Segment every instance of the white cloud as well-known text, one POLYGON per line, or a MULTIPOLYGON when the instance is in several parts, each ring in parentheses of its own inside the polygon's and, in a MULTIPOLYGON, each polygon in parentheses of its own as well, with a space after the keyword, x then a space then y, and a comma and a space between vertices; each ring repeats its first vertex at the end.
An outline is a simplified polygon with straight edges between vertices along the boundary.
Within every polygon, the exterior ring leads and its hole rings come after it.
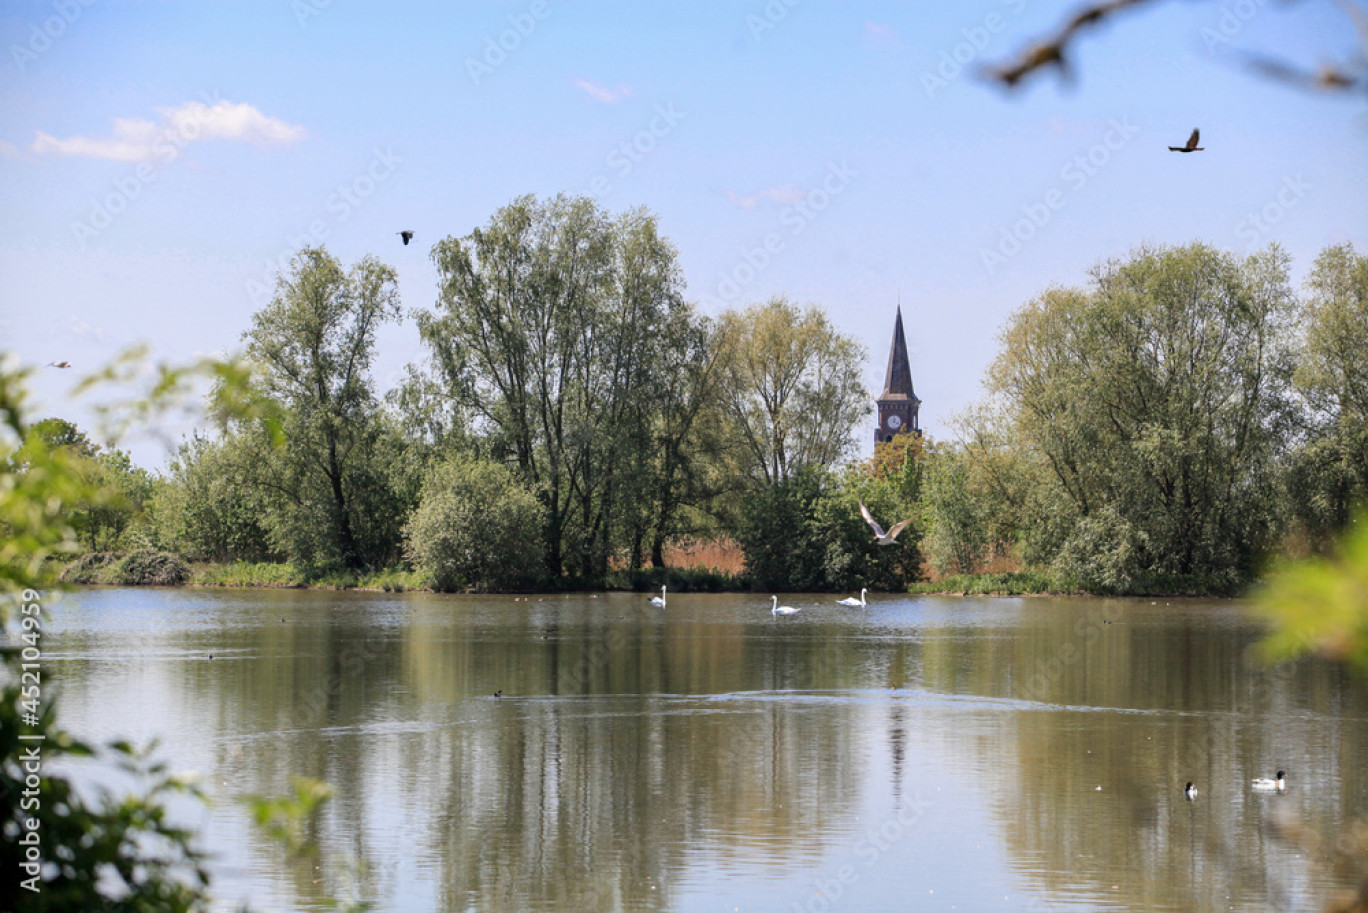
POLYGON ((633 94, 631 87, 626 84, 620 84, 615 88, 602 85, 588 80, 575 78, 571 83, 597 101, 610 104, 616 103, 633 94))
POLYGON ((287 144, 301 140, 306 136, 306 129, 265 115, 249 104, 220 101, 212 105, 191 100, 177 108, 159 108, 160 123, 141 118, 114 118, 112 136, 56 138, 39 130, 31 147, 34 153, 94 158, 130 162, 175 158, 184 146, 192 142, 215 139, 249 143, 262 146, 287 144))
POLYGON ((743 210, 752 210, 762 201, 777 204, 795 204, 803 200, 804 194, 802 190, 791 184, 784 184, 758 191, 753 194, 743 195, 729 189, 725 191, 728 198, 734 205, 743 210))

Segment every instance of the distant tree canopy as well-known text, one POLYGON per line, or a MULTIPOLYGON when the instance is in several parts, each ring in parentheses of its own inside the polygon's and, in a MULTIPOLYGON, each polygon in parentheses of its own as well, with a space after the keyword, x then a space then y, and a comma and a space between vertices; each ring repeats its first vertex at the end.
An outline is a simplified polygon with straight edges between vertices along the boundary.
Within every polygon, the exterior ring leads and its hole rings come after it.
POLYGON ((872 412, 871 398, 860 379, 867 352, 855 339, 838 333, 822 310, 812 305, 801 309, 781 296, 763 304, 721 315, 718 334, 723 366, 722 399, 742 446, 744 469, 754 483, 771 486, 790 480, 803 467, 830 468, 851 452, 853 427, 872 412))

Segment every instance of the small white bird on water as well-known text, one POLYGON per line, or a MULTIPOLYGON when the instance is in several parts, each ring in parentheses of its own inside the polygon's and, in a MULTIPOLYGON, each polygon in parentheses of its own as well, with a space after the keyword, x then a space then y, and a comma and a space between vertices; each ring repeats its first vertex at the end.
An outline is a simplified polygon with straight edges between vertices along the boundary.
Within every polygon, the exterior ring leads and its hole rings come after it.
POLYGON ((1286 787, 1285 778, 1285 771, 1278 769, 1276 779, 1262 778, 1255 778, 1252 782, 1252 789, 1259 791, 1285 791, 1286 787))
POLYGON ((867 508, 861 500, 859 506, 862 516, 872 529, 878 544, 885 546, 894 544, 898 534, 911 522, 910 518, 897 523, 885 533, 882 527, 876 522, 867 508))
POLYGON ((867 606, 866 598, 867 588, 861 588, 860 598, 850 597, 836 601, 838 604, 846 606, 865 607, 867 606))
POLYGON ((666 586, 662 584, 661 591, 661 595, 658 597, 651 597, 650 602, 653 606, 664 607, 666 606, 666 586))
POLYGON ((1198 793, 1197 789, 1192 781, 1188 781, 1184 789, 1185 798, 1190 801, 1195 800, 1198 793))
POLYGON ((772 613, 778 615, 789 615, 797 613, 800 609, 795 607, 778 605, 778 600, 777 596, 772 596, 772 613))

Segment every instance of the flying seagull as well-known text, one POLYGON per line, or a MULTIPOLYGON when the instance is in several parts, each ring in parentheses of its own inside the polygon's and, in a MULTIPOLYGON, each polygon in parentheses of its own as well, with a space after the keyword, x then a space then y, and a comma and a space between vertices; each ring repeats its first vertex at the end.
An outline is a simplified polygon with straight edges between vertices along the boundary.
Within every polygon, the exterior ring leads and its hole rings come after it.
POLYGON ((862 516, 872 529, 875 535, 876 541, 879 545, 894 545, 897 535, 911 522, 910 518, 897 523, 886 533, 874 519, 865 505, 861 501, 859 505, 862 516))
POLYGON ((405 230, 397 233, 400 235, 404 245, 407 246, 414 235, 414 231, 410 230, 405 230))
POLYGON ((1204 151, 1203 147, 1198 146, 1200 133, 1199 129, 1194 128, 1185 146, 1181 147, 1168 146, 1169 151, 1188 153, 1196 151, 1204 151))
POLYGON ((64 360, 62 361, 56 361, 52 362, 47 365, 55 368, 64 369, 71 367, 71 362, 64 360))

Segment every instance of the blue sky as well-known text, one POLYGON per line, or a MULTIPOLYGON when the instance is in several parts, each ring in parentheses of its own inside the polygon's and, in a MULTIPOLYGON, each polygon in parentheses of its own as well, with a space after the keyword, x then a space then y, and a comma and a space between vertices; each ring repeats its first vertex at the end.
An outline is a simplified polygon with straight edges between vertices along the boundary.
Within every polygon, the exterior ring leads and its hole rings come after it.
MULTIPOLYGON (((690 296, 708 314, 781 294, 825 307, 837 325, 869 346, 868 386, 880 388, 895 305, 901 299, 924 428, 947 437, 950 417, 974 401, 1005 317, 1050 284, 1082 284, 1091 266, 1144 244, 1202 241, 1242 253, 1276 240, 1292 255, 1298 282, 1322 247, 1347 240, 1368 249, 1368 122, 1363 101, 1307 94, 1249 73, 1239 55, 1254 50, 1308 66, 1348 58, 1356 41, 1350 21, 1332 0, 1163 3, 1119 18, 1080 40, 1072 89, 1047 74, 1009 96, 975 75, 1056 27, 1076 4, 1022 0, 947 3, 784 0, 726 3, 489 2, 389 4, 316 0, 182 3, 51 0, 0 6, 0 276, 0 345, 34 366, 63 358, 91 370, 135 340, 172 359, 232 349, 268 296, 271 276, 303 242, 322 242, 346 263, 374 253, 397 269, 405 308, 431 307, 437 294, 431 244, 483 224, 497 208, 521 194, 590 193, 611 211, 647 206, 678 248, 690 296), (1169 154, 1199 125, 1205 153, 1169 154), (400 228, 418 233, 408 248, 398 242, 400 228)), ((383 332, 376 374, 383 388, 423 354, 412 320, 383 332)), ((78 371, 42 370, 34 383, 42 407, 80 419, 86 414, 64 398, 78 371)), ((163 443, 131 442, 140 463, 159 465, 163 443)))

